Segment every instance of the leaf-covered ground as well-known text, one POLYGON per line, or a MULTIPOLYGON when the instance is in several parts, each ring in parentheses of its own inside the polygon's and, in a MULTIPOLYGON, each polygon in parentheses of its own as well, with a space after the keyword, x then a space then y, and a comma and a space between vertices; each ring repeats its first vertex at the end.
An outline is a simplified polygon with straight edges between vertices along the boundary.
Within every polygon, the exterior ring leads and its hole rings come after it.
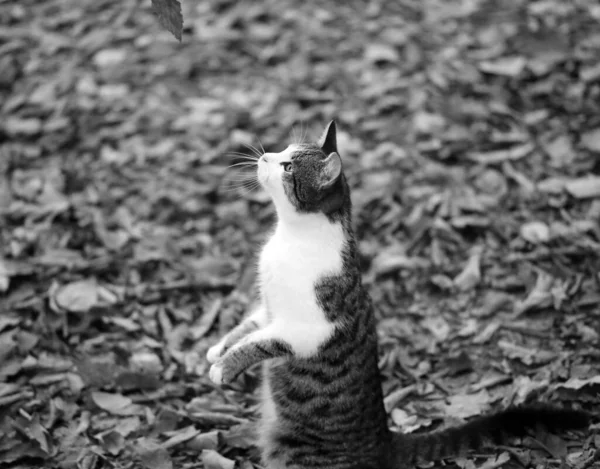
MULTIPOLYGON (((0 463, 10 467, 114 468, 258 467, 252 431, 257 401, 257 370, 249 372, 228 389, 215 388, 206 377, 205 349, 237 321, 252 297, 255 255, 275 216, 263 193, 234 190, 231 152, 248 152, 246 144, 278 151, 294 138, 315 138, 330 118, 337 118, 341 151, 351 183, 365 277, 376 302, 380 328, 382 372, 391 425, 404 431, 422 431, 515 403, 541 399, 597 411, 600 398, 600 7, 594 1, 390 0, 331 2, 279 0, 183 2, 185 28, 182 44, 160 27, 147 0, 1 0, 0 5, 0 439, 0 463)), ((517 444, 454 462, 462 467, 598 467, 598 426, 588 432, 558 437, 536 435, 517 444)))

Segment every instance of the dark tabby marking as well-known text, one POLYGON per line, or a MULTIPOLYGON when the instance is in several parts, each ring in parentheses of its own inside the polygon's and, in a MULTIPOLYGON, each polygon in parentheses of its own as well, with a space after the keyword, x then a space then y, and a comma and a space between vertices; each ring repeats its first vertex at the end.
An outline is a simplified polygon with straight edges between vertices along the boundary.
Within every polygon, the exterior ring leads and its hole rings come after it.
POLYGON ((226 383, 230 382, 234 379, 242 372, 257 363, 273 358, 279 357, 290 354, 291 350, 289 344, 282 341, 273 339, 263 340, 253 340, 243 344, 243 338, 241 343, 235 347, 228 350, 216 363, 220 368, 222 375, 222 382, 226 383))
POLYGON ((527 432, 536 428, 552 431, 585 428, 590 424, 590 416, 586 412, 562 409, 546 405, 525 406, 513 407, 499 413, 477 418, 461 426, 421 435, 405 435, 394 433, 393 440, 397 449, 398 465, 401 460, 405 463, 414 463, 420 460, 429 461, 463 454, 469 450, 476 450, 486 446, 504 444, 513 437, 521 437, 526 436, 527 432))
POLYGON ((264 463, 268 469, 296 468, 351 469, 395 469, 412 467, 417 460, 430 460, 459 455, 468 450, 477 450, 488 444, 506 443, 511 437, 518 437, 539 426, 554 431, 585 428, 591 417, 585 412, 544 406, 516 407, 488 416, 479 417, 461 426, 425 434, 403 435, 388 430, 379 371, 376 328, 371 299, 362 283, 358 254, 351 221, 351 205, 348 186, 342 171, 335 139, 335 125, 332 121, 318 144, 298 147, 282 176, 283 189, 289 201, 298 213, 326 215, 325 223, 340 224, 345 240, 340 254, 343 260, 341 271, 323 276, 314 284, 314 293, 326 321, 337 324, 334 333, 310 356, 296 356, 285 343, 276 342, 253 344, 251 349, 234 347, 222 358, 226 371, 222 380, 227 382, 249 365, 276 356, 286 356, 282 359, 264 363, 264 380, 269 399, 264 405, 261 441, 264 463), (245 354, 233 353, 243 349, 245 354))
POLYGON ((258 329, 259 326, 257 322, 249 318, 244 320, 239 324, 232 329, 224 338, 224 343, 223 348, 221 354, 223 354, 243 338, 252 332, 258 329))

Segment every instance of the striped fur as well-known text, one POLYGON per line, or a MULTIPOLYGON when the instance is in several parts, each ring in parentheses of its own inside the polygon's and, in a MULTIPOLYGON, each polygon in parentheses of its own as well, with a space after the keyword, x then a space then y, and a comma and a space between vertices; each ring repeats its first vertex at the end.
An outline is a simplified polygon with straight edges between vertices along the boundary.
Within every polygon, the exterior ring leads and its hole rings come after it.
POLYGON ((361 281, 360 263, 352 227, 349 189, 341 168, 335 140, 335 125, 331 122, 318 145, 295 145, 278 154, 265 154, 259 163, 259 179, 273 200, 278 214, 277 227, 261 253, 259 268, 261 307, 211 349, 207 357, 212 364, 210 375, 214 382, 226 383, 252 364, 263 361, 263 403, 259 442, 266 469, 395 469, 412 467, 418 460, 431 460, 458 455, 485 445, 502 443, 538 426, 553 430, 585 427, 590 419, 586 413, 543 406, 512 408, 494 415, 480 417, 462 426, 427 434, 403 435, 388 430, 378 366, 377 337, 372 302, 361 281))
POLYGON ((438 460, 443 458, 463 455, 468 451, 478 450, 487 446, 507 444, 513 438, 526 436, 528 432, 537 429, 548 431, 560 431, 586 428, 590 422, 590 414, 581 411, 562 409, 546 405, 537 405, 513 407, 492 415, 479 417, 461 426, 424 434, 411 435, 393 434, 393 443, 396 454, 396 467, 402 467, 407 464, 412 465, 417 462, 438 460))

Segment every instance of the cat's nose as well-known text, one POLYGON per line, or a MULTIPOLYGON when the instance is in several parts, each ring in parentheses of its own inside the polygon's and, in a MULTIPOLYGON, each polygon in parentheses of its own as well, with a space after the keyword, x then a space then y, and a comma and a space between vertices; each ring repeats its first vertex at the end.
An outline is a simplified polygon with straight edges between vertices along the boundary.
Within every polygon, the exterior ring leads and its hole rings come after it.
POLYGON ((264 160, 264 162, 269 163, 269 155, 270 154, 266 153, 262 155, 260 159, 264 160))

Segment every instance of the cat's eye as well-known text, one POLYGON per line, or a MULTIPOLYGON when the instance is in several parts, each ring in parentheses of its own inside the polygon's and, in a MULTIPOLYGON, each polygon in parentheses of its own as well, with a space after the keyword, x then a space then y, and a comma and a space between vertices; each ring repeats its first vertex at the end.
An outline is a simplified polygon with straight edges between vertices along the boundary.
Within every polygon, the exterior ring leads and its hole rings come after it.
POLYGON ((292 163, 288 162, 284 163, 281 163, 285 172, 291 172, 292 170, 292 163))

